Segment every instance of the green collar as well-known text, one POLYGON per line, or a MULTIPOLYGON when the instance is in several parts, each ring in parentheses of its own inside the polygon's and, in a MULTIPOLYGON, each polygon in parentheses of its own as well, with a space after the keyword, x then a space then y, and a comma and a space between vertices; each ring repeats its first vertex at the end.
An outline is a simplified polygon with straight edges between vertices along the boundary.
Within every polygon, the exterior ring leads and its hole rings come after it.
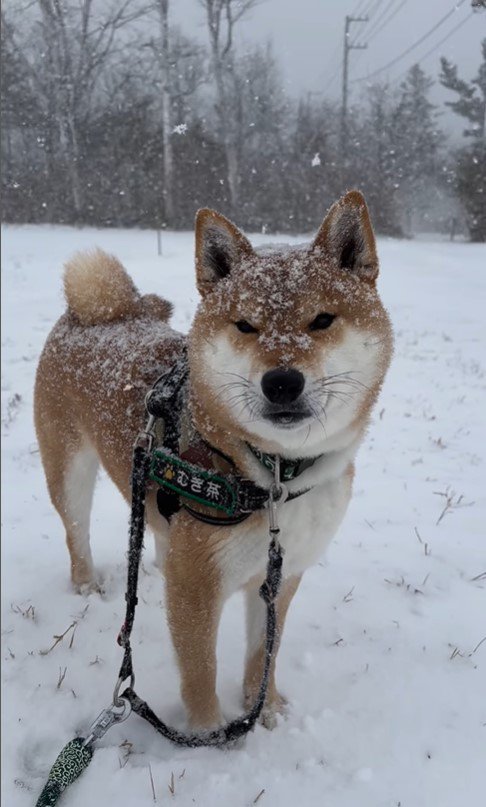
MULTIPOLYGON (((292 480, 297 477, 305 470, 313 465, 322 455, 312 458, 296 459, 280 458, 280 482, 286 482, 292 480)), ((275 472, 275 455, 265 453, 247 443, 250 450, 263 466, 272 472, 275 472)))

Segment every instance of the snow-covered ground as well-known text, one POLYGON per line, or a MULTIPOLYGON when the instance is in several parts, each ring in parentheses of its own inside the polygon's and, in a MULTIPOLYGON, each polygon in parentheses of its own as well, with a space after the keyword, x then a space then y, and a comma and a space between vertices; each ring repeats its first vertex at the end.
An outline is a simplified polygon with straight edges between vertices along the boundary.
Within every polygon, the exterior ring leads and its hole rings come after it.
MULTIPOLYGON (((289 714, 272 733, 259 726, 237 750, 175 749, 136 716, 106 734, 88 769, 62 800, 69 807, 164 804, 281 807, 478 807, 483 801, 486 770, 486 492, 484 464, 486 248, 465 243, 380 241, 382 273, 380 285, 396 329, 396 356, 359 461, 353 502, 341 531, 322 562, 307 573, 292 606, 279 659, 279 685, 291 702, 289 714)), ((124 608, 127 507, 104 474, 97 489, 92 530, 94 557, 106 578, 106 594, 85 599, 71 592, 63 530, 47 496, 32 421, 32 389, 36 363, 47 333, 63 309, 60 278, 62 263, 74 250, 96 244, 120 256, 143 292, 158 291, 175 302, 174 326, 186 331, 197 301, 193 280, 192 234, 164 234, 162 257, 158 257, 154 232, 80 230, 57 227, 11 226, 3 228, 3 372, 2 376, 3 498, 3 796, 8 807, 32 805, 59 750, 109 703, 120 660, 116 639, 124 608)), ((148 541, 134 641, 138 691, 167 721, 182 722, 178 678, 164 617, 163 584, 152 564, 154 546, 148 541)), ((219 686, 227 715, 238 713, 244 647, 242 604, 238 596, 228 604, 221 629, 219 686)))

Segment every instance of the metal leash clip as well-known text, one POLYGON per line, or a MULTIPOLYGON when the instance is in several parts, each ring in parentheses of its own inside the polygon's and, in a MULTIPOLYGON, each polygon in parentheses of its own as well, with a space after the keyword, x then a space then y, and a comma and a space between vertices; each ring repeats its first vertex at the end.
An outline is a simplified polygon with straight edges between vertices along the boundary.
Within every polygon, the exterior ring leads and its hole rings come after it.
POLYGON ((287 486, 280 481, 280 458, 277 454, 275 458, 274 481, 270 489, 270 496, 268 505, 269 511, 269 530, 272 537, 277 542, 280 529, 278 522, 277 512, 278 506, 284 503, 289 496, 287 486))
POLYGON ((118 698, 119 705, 113 704, 102 711, 91 725, 87 736, 82 745, 85 747, 100 739, 112 726, 125 720, 129 717, 132 709, 130 702, 124 698, 118 698))
POLYGON ((151 451, 155 437, 154 426, 155 422, 155 418, 153 415, 149 415, 145 429, 140 432, 137 436, 135 443, 136 448, 140 447, 144 448, 147 452, 151 451))

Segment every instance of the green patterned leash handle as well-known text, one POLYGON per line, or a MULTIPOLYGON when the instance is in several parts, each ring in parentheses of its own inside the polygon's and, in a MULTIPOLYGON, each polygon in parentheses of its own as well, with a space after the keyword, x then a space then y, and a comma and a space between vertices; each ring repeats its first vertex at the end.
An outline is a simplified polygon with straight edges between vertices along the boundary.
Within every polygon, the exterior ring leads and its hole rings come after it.
POLYGON ((62 793, 71 783, 75 781, 78 777, 88 765, 91 760, 93 753, 92 746, 84 746, 85 739, 80 737, 72 740, 64 747, 55 762, 50 771, 47 782, 36 804, 36 807, 53 807, 58 801, 62 793))
POLYGON ((93 755, 93 743, 98 740, 115 724, 127 719, 131 712, 131 705, 125 698, 117 698, 117 704, 113 703, 108 709, 103 710, 91 726, 87 738, 78 737, 67 743, 58 756, 49 773, 47 782, 36 803, 36 807, 53 807, 58 801, 65 789, 76 780, 89 764, 93 755))

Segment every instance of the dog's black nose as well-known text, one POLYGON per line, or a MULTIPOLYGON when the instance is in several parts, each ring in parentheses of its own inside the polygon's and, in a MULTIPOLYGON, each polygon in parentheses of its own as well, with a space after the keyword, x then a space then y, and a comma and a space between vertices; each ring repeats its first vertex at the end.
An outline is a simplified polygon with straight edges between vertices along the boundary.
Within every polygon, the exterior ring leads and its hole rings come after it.
POLYGON ((292 403, 297 400, 304 388, 305 382, 304 375, 299 371, 292 369, 277 369, 266 372, 262 377, 261 384, 263 392, 267 399, 272 403, 282 405, 286 405, 292 403))

